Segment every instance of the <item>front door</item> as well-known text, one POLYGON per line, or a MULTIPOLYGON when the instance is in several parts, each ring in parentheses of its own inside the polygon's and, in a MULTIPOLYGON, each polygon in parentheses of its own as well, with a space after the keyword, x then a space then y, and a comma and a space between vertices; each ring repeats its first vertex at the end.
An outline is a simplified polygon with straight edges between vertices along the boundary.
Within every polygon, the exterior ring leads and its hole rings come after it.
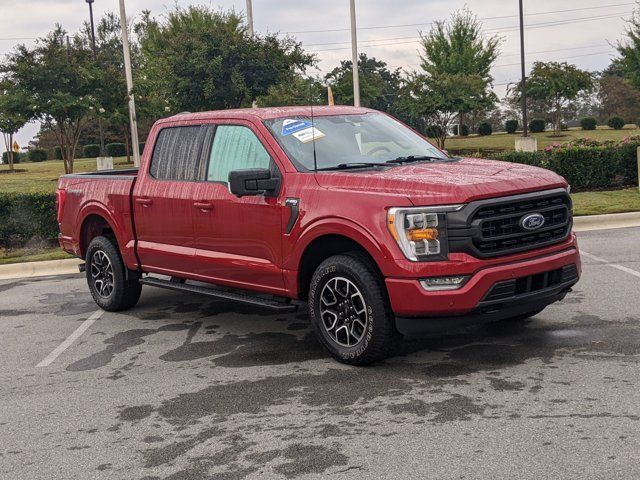
POLYGON ((281 267, 282 229, 281 218, 283 206, 277 197, 249 196, 239 198, 229 192, 228 183, 229 172, 233 170, 256 168, 270 168, 277 176, 279 172, 269 152, 248 124, 221 124, 216 126, 207 169, 205 186, 200 190, 202 208, 195 211, 194 223, 196 255, 196 267, 199 274, 213 282, 218 282, 239 287, 279 293, 285 289, 281 267))

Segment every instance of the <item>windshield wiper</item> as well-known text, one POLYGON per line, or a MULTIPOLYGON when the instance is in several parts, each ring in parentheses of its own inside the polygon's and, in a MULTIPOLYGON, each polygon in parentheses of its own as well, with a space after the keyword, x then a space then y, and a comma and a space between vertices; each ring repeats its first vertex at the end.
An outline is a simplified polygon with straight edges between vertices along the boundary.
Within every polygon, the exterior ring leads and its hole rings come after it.
POLYGON ((345 163, 329 167, 318 168, 317 171, 345 170, 359 168, 363 168, 375 166, 377 167, 381 166, 385 166, 385 163, 375 162, 356 162, 352 163, 345 163))
POLYGON ((443 158, 439 157, 423 155, 412 155, 408 156, 402 156, 388 161, 385 163, 394 164, 411 163, 421 161, 431 161, 431 162, 440 160, 444 160, 443 158))

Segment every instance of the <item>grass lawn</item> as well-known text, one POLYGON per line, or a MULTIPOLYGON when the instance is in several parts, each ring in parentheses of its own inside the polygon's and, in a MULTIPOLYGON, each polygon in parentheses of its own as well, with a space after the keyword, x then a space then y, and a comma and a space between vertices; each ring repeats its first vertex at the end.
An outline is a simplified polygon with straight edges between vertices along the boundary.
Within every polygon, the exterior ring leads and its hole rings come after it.
POLYGON ((573 193, 572 197, 574 204, 574 212, 575 216, 606 214, 640 211, 640 191, 636 188, 612 191, 589 192, 573 193))
MULTIPOLYGON (((55 192, 59 176, 64 175, 64 169, 63 162, 59 160, 44 161, 46 162, 34 163, 28 162, 16 164, 15 169, 27 171, 10 174, 8 165, 0 165, 0 192, 26 192, 30 193, 41 192, 55 192)), ((93 157, 89 159, 76 159, 74 163, 74 172, 77 173, 87 172, 96 170, 96 161, 93 157)), ((134 165, 126 163, 126 157, 116 157, 114 160, 114 168, 118 169, 125 168, 132 168, 134 165)))
POLYGON ((10 250, 0 249, 0 265, 16 263, 41 261, 50 260, 55 260, 73 258, 72 256, 65 252, 59 247, 44 247, 46 248, 34 249, 14 249, 10 250))
MULTIPOLYGON (((574 128, 560 133, 561 137, 554 137, 552 132, 545 132, 531 135, 538 138, 538 149, 542 150, 546 147, 555 143, 563 143, 582 138, 590 138, 602 141, 609 140, 620 140, 631 136, 640 135, 640 129, 633 125, 627 125, 623 130, 614 130, 607 127, 598 127, 598 129, 593 131, 584 131, 579 128, 574 128)), ((446 140, 445 148, 454 150, 459 149, 501 149, 514 150, 516 137, 521 136, 521 133, 511 134, 501 132, 486 136, 473 135, 465 138, 455 137, 450 138, 446 140)))

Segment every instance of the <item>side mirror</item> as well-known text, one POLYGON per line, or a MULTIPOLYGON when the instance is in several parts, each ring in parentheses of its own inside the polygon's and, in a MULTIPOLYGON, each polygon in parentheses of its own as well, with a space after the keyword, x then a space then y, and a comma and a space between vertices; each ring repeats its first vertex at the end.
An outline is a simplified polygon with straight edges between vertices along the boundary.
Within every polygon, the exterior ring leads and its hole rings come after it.
POLYGON ((236 170, 229 172, 229 189, 231 193, 239 197, 246 196, 267 195, 277 193, 280 186, 280 179, 272 177, 270 169, 244 169, 242 170, 236 170))

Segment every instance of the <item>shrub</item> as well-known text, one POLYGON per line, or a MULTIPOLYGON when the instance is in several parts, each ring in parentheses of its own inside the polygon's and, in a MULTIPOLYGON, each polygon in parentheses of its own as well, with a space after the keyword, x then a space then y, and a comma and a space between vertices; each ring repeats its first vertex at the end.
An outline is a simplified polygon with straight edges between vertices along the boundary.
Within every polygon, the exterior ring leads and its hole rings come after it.
POLYGON ((593 117, 585 117, 580 120, 580 123, 582 130, 589 131, 596 130, 597 126, 597 120, 593 117))
POLYGON ((82 150, 82 154, 84 158, 92 158, 99 157, 100 155, 100 145, 94 144, 89 144, 84 146, 82 150))
POLYGON ((487 136, 492 134, 492 128, 491 124, 487 122, 484 122, 479 125, 478 130, 478 134, 482 136, 487 136))
POLYGON ((523 152, 511 152, 493 155, 493 159, 542 167, 553 171, 564 177, 575 191, 599 189, 609 189, 637 184, 638 176, 637 150, 640 145, 640 136, 619 142, 610 141, 602 142, 590 139, 582 139, 562 145, 558 144, 547 148, 544 152, 527 153, 523 152))
POLYGON ((28 151, 27 155, 29 160, 32 162, 41 162, 46 161, 48 157, 47 153, 48 152, 44 149, 35 148, 28 151))
MULTIPOLYGON (((462 128, 462 132, 460 136, 468 136, 470 132, 469 128, 467 125, 463 125, 462 128)), ((458 126, 457 124, 453 126, 453 134, 456 136, 460 135, 459 134, 459 124, 458 126)))
POLYGON ((115 157, 119 157, 126 156, 126 148, 124 143, 110 143, 105 145, 105 148, 107 156, 115 157))
POLYGON ((0 193, 0 246, 22 246, 31 240, 46 240, 55 239, 59 232, 56 218, 55 195, 48 193, 0 193))
MULTIPOLYGON (((14 152, 13 155, 13 160, 14 164, 19 164, 22 158, 22 154, 18 152, 14 152)), ((8 151, 7 153, 6 151, 2 153, 2 162, 3 164, 7 164, 9 163, 8 158, 8 151)))
POLYGON ((507 133, 512 134, 516 133, 519 126, 519 122, 516 120, 508 120, 505 124, 505 128, 507 133))
POLYGON ((608 126, 611 128, 616 130, 620 130, 624 128, 625 124, 625 120, 622 117, 616 116, 612 117, 608 120, 608 126))
POLYGON ((488 156, 492 159, 509 162, 541 167, 546 167, 546 160, 547 156, 542 152, 520 152, 510 151, 512 152, 507 152, 495 154, 488 156))
POLYGON ((560 130, 563 131, 568 131, 569 129, 568 125, 564 122, 561 122, 560 126, 560 130))
POLYGON ((545 131, 546 127, 546 121, 543 119, 534 119, 530 121, 529 126, 529 130, 533 133, 541 133, 545 131))
POLYGON ((54 159, 57 160, 62 160, 62 152, 61 147, 57 146, 55 147, 54 148, 54 159))

